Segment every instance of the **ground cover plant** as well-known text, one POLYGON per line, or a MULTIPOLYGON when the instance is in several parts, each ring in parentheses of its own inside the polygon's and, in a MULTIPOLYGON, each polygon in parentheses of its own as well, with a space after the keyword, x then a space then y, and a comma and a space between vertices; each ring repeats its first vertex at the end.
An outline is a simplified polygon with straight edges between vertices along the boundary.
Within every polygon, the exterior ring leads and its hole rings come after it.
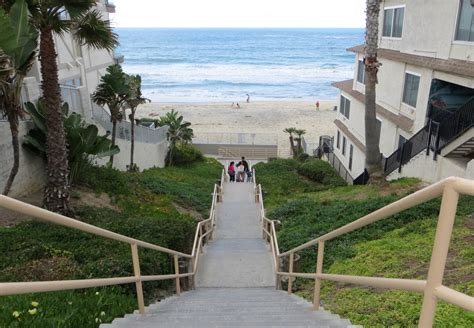
MULTIPOLYGON (((222 167, 213 159, 178 167, 147 170, 143 173, 126 173, 104 167, 91 167, 77 190, 73 192, 76 218, 87 223, 135 238, 187 253, 191 251, 195 228, 198 220, 206 216, 211 203, 211 195, 214 184, 220 177, 222 167)), ((125 244, 39 221, 27 221, 10 228, 0 228, 0 281, 24 281, 101 278, 133 275, 130 246, 125 244)), ((96 327, 102 322, 110 322, 115 318, 131 312, 137 307, 134 284, 112 287, 59 292, 31 294, 0 298, 0 327, 96 327)), ((166 274, 174 271, 172 260, 168 255, 154 251, 139 248, 142 274, 166 274)), ((165 296, 173 286, 173 281, 145 282, 144 289, 147 302, 165 296)))
MULTIPOLYGON (((356 186, 314 187, 307 181, 298 186, 298 181, 305 181, 298 172, 307 174, 301 169, 302 165, 293 160, 287 161, 280 160, 279 163, 258 164, 257 181, 262 184, 268 217, 281 222, 278 226, 278 239, 281 252, 286 251, 353 221, 406 195, 421 187, 420 182, 415 179, 404 179, 390 183, 389 187, 356 186), (272 179, 264 172, 278 172, 280 178, 272 179), (285 194, 285 187, 290 191, 285 194)), ((425 279, 430 260, 440 203, 437 199, 351 233, 327 242, 325 248, 324 269, 327 273, 412 279, 425 279)), ((338 284, 324 281, 322 291, 322 302, 324 307, 349 319, 355 324, 360 324, 366 327, 417 327, 422 298, 422 294, 369 288, 354 288, 344 284, 338 284)), ((474 197, 462 196, 459 202, 457 216, 444 283, 451 288, 474 295, 473 265, 474 197)), ((435 322, 435 327, 473 327, 474 315, 455 306, 439 302, 435 322)), ((298 253, 295 271, 304 272, 314 272, 316 260, 316 247, 298 253)), ((305 298, 312 299, 314 280, 297 279, 294 284, 295 291, 305 298)))

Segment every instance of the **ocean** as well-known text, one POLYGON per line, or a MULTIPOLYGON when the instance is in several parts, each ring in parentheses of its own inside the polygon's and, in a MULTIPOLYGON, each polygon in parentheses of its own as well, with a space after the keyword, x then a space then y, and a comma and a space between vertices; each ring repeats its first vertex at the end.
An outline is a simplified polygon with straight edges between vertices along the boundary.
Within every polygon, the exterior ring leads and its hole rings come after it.
POLYGON ((128 73, 142 75, 143 94, 153 101, 166 102, 243 102, 249 94, 251 100, 308 100, 312 101, 334 99, 339 93, 330 83, 353 77, 354 54, 346 52, 346 48, 363 43, 364 37, 364 29, 183 29, 156 29, 116 28, 121 44, 117 52, 125 57, 123 68, 128 73))

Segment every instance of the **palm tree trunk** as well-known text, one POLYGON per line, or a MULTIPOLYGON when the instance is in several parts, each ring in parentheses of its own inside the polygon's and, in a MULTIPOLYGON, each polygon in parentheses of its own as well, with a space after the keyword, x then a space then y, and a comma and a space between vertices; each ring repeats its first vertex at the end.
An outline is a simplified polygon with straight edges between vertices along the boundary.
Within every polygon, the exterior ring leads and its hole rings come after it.
MULTIPOLYGON (((112 131, 112 147, 115 146, 116 140, 116 131, 117 121, 115 120, 112 121, 113 126, 112 131)), ((111 155, 109 159, 111 166, 113 166, 114 155, 111 155)))
POLYGON ((366 35, 365 58, 366 81, 365 86, 365 129, 366 151, 366 166, 367 170, 370 175, 369 184, 380 184, 384 183, 385 179, 381 161, 381 157, 379 145, 380 139, 380 129, 377 128, 376 109, 376 93, 377 75, 380 64, 377 58, 379 18, 380 4, 380 0, 367 0, 366 21, 366 35))
POLYGON ((10 110, 7 110, 8 114, 7 113, 10 128, 11 132, 11 139, 13 151, 13 165, 11 170, 7 181, 3 191, 3 195, 8 195, 14 180, 18 172, 19 168, 20 155, 19 142, 18 133, 19 135, 19 122, 18 115, 15 108, 10 110))
POLYGON ((131 126, 131 153, 130 162, 130 166, 129 170, 131 171, 133 170, 134 158, 134 132, 135 128, 134 113, 134 109, 132 108, 130 116, 131 126))
POLYGON ((293 158, 295 158, 296 154, 295 144, 294 143, 294 139, 292 135, 289 136, 290 147, 292 154, 293 158))
POLYGON ((40 55, 42 82, 42 88, 44 100, 46 116, 47 134, 46 146, 47 150, 47 182, 44 193, 44 202, 46 207, 50 210, 65 214, 69 213, 70 187, 68 180, 69 173, 68 162, 68 153, 63 120, 63 114, 61 108, 61 100, 58 75, 57 56, 52 31, 50 28, 42 27, 40 39, 40 55))

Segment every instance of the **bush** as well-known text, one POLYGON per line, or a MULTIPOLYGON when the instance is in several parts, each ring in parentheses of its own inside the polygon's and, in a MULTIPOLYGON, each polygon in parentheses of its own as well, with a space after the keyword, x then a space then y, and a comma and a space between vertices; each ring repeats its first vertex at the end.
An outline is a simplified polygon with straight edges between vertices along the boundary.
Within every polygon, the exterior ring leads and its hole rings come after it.
POLYGON ((173 162, 174 165, 180 165, 187 164, 203 160, 203 155, 201 151, 199 149, 192 145, 187 144, 183 144, 178 146, 174 149, 173 156, 174 157, 173 162))
POLYGON ((311 156, 306 153, 302 153, 300 154, 299 154, 297 158, 300 162, 304 162, 310 158, 310 157, 311 156))
POLYGON ((311 159, 313 160, 308 160, 301 165, 297 170, 299 174, 304 176, 308 178, 313 181, 326 185, 337 186, 341 186, 346 185, 344 181, 328 163, 324 161, 316 159, 311 159))

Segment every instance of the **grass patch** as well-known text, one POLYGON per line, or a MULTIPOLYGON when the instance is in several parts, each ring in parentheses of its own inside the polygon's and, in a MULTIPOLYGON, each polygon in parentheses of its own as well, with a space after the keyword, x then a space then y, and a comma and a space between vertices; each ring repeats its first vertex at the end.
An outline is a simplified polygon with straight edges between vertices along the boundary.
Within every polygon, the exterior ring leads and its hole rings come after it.
MULTIPOLYGON (((151 169, 141 173, 126 173, 108 168, 91 167, 80 185, 90 188, 97 194, 106 193, 110 195, 116 209, 84 206, 75 209, 76 219, 114 232, 186 253, 190 253, 197 223, 195 218, 187 214, 183 214, 175 207, 175 203, 206 216, 211 204, 213 185, 220 176, 222 167, 215 160, 206 160, 198 163, 162 169, 151 169)), ((0 228, 0 281, 36 281, 116 277, 133 275, 130 246, 122 243, 63 227, 38 221, 28 221, 11 228, 0 228)), ((101 322, 108 322, 137 308, 134 284, 98 290, 82 290, 7 297, 0 298, 0 327, 97 327, 101 322), (28 312, 31 301, 39 302, 38 313, 32 315, 28 312), (15 310, 21 313, 20 320, 12 315, 15 310)), ((174 272, 172 258, 166 254, 150 250, 139 248, 142 275, 168 274, 174 272)), ((143 288, 147 302, 155 300, 174 285, 174 281, 147 282, 143 288)))
MULTIPOLYGON (((355 220, 401 198, 419 188, 420 184, 417 179, 401 179, 390 183, 388 187, 379 188, 371 186, 345 186, 341 187, 321 186, 307 187, 310 183, 298 174, 298 163, 294 160, 287 163, 260 164, 260 172, 257 176, 258 181, 268 193, 265 202, 269 218, 279 220, 278 239, 281 252, 286 251, 355 220), (266 170, 279 173, 279 179, 271 179, 264 174, 266 170), (298 186, 298 181, 304 181, 308 184, 298 186), (293 187, 285 191, 293 183, 293 187)), ((414 279, 426 279, 441 200, 436 199, 330 241, 325 244, 324 272, 338 274, 414 279)), ((415 327, 418 322, 422 294, 367 288, 352 288, 344 284, 323 282, 322 301, 326 308, 349 319, 354 323, 370 327, 415 327)), ((462 196, 459 202, 456 220, 444 282, 448 287, 474 295, 473 239, 474 231, 474 197, 462 196)), ((473 327, 474 315, 455 306, 440 302, 436 312, 435 327, 473 327)), ((299 259, 295 264, 295 272, 315 272, 316 247, 298 253, 299 259)), ((312 299, 314 281, 297 278, 294 284, 295 291, 308 299, 312 299)))

